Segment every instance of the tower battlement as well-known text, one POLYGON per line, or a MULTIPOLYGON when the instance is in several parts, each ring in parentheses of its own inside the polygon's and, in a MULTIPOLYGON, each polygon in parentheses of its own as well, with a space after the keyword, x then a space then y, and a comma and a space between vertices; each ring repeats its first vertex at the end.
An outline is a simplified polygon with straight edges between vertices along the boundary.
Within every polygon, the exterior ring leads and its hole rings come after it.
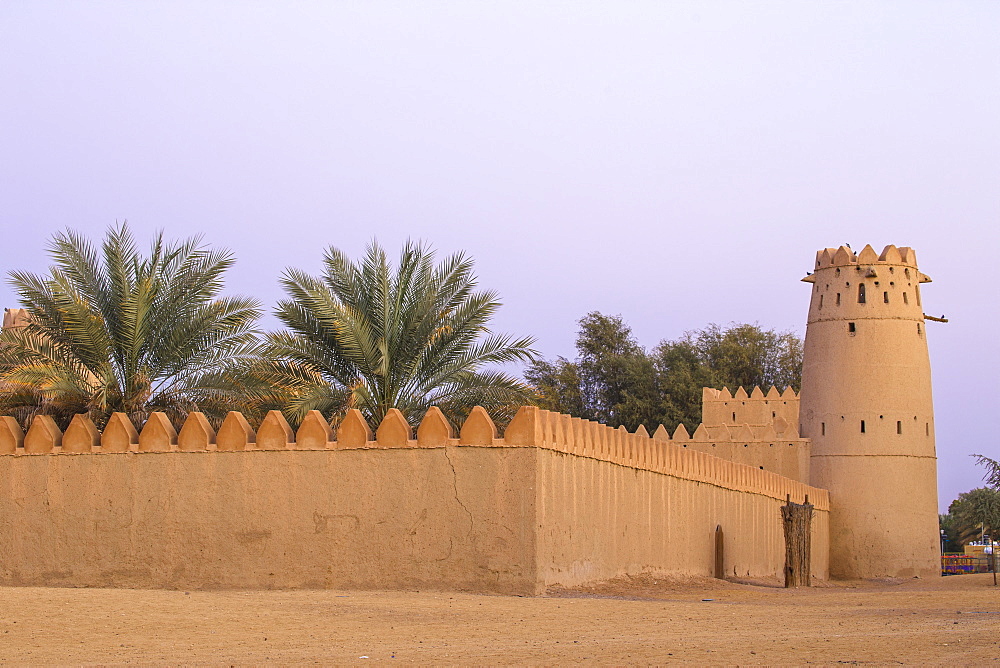
POLYGON ((857 255, 845 245, 838 249, 828 248, 818 251, 815 272, 811 272, 801 280, 813 285, 812 295, 807 322, 842 320, 851 323, 843 325, 853 333, 860 325, 856 321, 885 318, 915 321, 911 334, 923 336, 922 323, 924 319, 919 285, 930 282, 931 278, 917 269, 915 252, 909 247, 886 246, 879 256, 869 244, 857 255))
POLYGON ((739 426, 746 424, 758 426, 771 424, 780 419, 791 425, 798 425, 799 409, 799 397, 790 386, 780 393, 776 387, 771 386, 766 393, 759 387, 754 387, 749 394, 742 386, 733 394, 726 386, 720 390, 712 388, 703 388, 702 421, 705 425, 739 426))
POLYGON ((871 245, 867 245, 860 253, 856 253, 849 247, 845 245, 835 248, 827 248, 817 251, 816 257, 815 268, 840 267, 856 265, 865 265, 884 264, 903 265, 917 269, 917 263, 915 251, 909 247, 898 247, 890 244, 885 247, 881 254, 877 254, 871 245))

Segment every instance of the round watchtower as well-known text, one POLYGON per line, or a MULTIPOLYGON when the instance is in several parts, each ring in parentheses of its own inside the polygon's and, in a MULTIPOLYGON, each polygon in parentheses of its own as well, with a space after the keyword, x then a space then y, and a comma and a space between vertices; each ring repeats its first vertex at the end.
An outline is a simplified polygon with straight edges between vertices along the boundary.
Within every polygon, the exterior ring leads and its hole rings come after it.
POLYGON ((830 491, 830 575, 837 578, 937 576, 940 572, 935 445, 930 370, 919 284, 932 280, 918 270, 914 250, 890 245, 879 255, 868 245, 858 255, 845 246, 818 251, 814 272, 802 280, 813 284, 804 349, 800 407, 801 435, 812 440, 810 483, 830 491))

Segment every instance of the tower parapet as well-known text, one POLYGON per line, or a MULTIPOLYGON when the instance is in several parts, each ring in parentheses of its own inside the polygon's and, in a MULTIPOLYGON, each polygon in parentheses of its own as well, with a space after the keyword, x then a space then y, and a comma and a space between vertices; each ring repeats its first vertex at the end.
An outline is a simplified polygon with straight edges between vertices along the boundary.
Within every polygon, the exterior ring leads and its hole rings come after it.
POLYGON ((857 254, 845 246, 818 251, 813 273, 802 279, 813 285, 804 348, 800 414, 801 436, 811 439, 811 484, 831 491, 831 575, 844 578, 931 576, 939 573, 936 467, 930 369, 919 285, 932 279, 919 271, 912 248, 889 246, 878 255, 870 245, 857 254))
POLYGON ((836 249, 829 248, 818 251, 815 266, 815 273, 811 273, 801 280, 814 284, 808 319, 810 323, 825 320, 848 320, 857 328, 859 320, 897 318, 922 323, 915 330, 923 331, 923 316, 920 284, 931 282, 931 278, 917 269, 915 252, 909 247, 898 248, 889 244, 878 256, 869 244, 858 255, 845 246, 836 249))
POLYGON ((734 393, 724 386, 721 390, 703 387, 702 420, 705 425, 768 425, 780 418, 791 424, 797 425, 799 421, 799 397, 790 386, 781 392, 772 385, 766 393, 759 387, 754 387, 749 394, 742 386, 734 393))

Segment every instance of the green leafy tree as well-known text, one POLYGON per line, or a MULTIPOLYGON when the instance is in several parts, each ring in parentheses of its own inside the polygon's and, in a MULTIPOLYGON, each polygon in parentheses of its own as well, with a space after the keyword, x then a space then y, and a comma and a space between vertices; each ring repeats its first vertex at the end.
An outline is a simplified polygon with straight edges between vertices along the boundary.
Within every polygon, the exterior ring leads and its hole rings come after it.
POLYGON ((563 357, 550 362, 543 359, 536 359, 525 371, 525 379, 536 391, 535 403, 543 409, 578 416, 589 415, 584 403, 579 369, 577 364, 563 357))
POLYGON ((48 250, 54 263, 46 276, 17 271, 8 275, 31 319, 27 327, 6 329, 0 336, 0 412, 15 415, 25 424, 36 414, 52 414, 64 426, 74 413, 87 413, 101 427, 113 412, 125 412, 136 424, 144 421, 151 411, 164 411, 178 423, 190 411, 201 410, 216 418, 238 403, 241 389, 232 373, 253 359, 259 344, 255 326, 261 312, 258 302, 245 297, 217 297, 223 286, 223 274, 235 262, 229 251, 205 249, 198 238, 168 243, 160 232, 153 240, 148 256, 140 253, 126 223, 109 229, 99 250, 78 233, 68 230, 53 237, 48 250))
POLYGON ((625 425, 632 430, 642 423, 651 424, 658 416, 656 381, 652 361, 634 339, 630 329, 619 316, 607 316, 593 311, 579 321, 580 328, 576 342, 578 357, 574 362, 561 357, 553 361, 537 360, 526 370, 525 377, 536 390, 536 403, 541 407, 614 426, 625 425))
POLYGON ((946 534, 949 538, 960 546, 980 538, 984 535, 991 536, 995 540, 1000 530, 1000 491, 985 487, 960 494, 949 506, 946 534))
POLYGON ((270 335, 265 385, 284 388, 289 416, 295 421, 314 409, 334 419, 350 408, 358 408, 373 426, 379 423, 390 408, 397 408, 415 425, 430 406, 437 406, 456 424, 476 405, 484 406, 501 424, 531 398, 531 390, 523 382, 494 368, 500 364, 533 360, 532 339, 492 333, 487 325, 501 304, 493 291, 476 292, 472 261, 460 252, 435 265, 433 252, 421 244, 406 243, 394 268, 377 242, 370 245, 364 258, 355 263, 335 247, 325 252, 323 274, 318 278, 293 268, 287 269, 280 282, 290 298, 279 302, 275 313, 289 330, 270 335))
POLYGON ((554 361, 538 360, 527 370, 525 377, 536 390, 538 406, 615 426, 623 425, 632 430, 643 424, 650 428, 660 423, 671 429, 682 422, 691 427, 701 422, 702 387, 774 385, 798 387, 801 370, 801 341, 791 333, 763 330, 757 325, 732 325, 728 329, 712 324, 704 329, 688 332, 678 341, 663 341, 649 353, 636 342, 629 327, 620 316, 609 316, 593 312, 581 319, 576 344, 578 356, 573 362, 561 357, 554 361))
POLYGON ((802 341, 792 333, 761 329, 758 325, 746 324, 734 324, 726 328, 713 323, 703 329, 686 333, 684 340, 694 348, 703 365, 711 371, 717 385, 729 387, 734 390, 741 386, 748 389, 757 386, 764 388, 774 386, 783 389, 790 386, 798 392, 801 383, 802 341))
POLYGON ((678 341, 663 341, 654 350, 652 354, 657 380, 657 385, 660 390, 663 416, 661 423, 672 429, 681 422, 691 428, 702 421, 702 388, 719 386, 716 374, 703 362, 698 350, 690 341, 683 339, 678 341))

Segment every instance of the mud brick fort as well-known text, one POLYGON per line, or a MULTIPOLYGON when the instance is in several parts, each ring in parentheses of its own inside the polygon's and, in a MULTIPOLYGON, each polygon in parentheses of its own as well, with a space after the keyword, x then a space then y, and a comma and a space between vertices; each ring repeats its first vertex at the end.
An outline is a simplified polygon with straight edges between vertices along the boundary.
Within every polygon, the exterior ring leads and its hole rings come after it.
MULTIPOLYGON (((0 584, 161 588, 312 588, 437 589, 535 595, 554 585, 571 586, 637 573, 757 577, 781 575, 785 557, 781 507, 787 500, 812 503, 811 547, 813 579, 929 576, 939 574, 935 449, 929 361, 919 285, 928 282, 910 248, 889 246, 879 255, 869 246, 857 254, 847 247, 821 249, 806 280, 811 289, 801 391, 704 389, 702 425, 630 432, 525 406, 500 436, 488 413, 477 407, 457 431, 433 408, 414 431, 397 410, 372 427, 353 410, 333 434, 324 417, 313 411, 294 433, 278 411, 271 412, 255 431, 241 413, 230 413, 216 433, 202 414, 192 412, 178 433, 160 412, 139 426, 116 413, 101 434, 86 416, 77 416, 63 434, 49 416, 37 416, 25 434, 13 418, 0 417, 0 584), (717 552, 717 526, 725 542, 717 552)), ((16 326, 23 313, 9 310, 4 326, 16 326)))

